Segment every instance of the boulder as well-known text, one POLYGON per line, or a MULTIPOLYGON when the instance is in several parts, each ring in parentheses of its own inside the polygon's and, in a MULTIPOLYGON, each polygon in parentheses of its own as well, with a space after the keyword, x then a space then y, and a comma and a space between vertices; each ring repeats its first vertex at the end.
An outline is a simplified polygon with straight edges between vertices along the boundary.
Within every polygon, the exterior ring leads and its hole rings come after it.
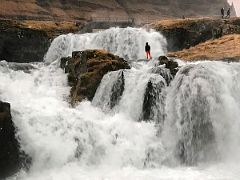
POLYGON ((13 175, 15 173, 21 168, 25 166, 27 161, 28 161, 26 157, 27 157, 24 153, 20 151, 20 147, 18 141, 15 136, 15 132, 16 130, 14 126, 14 124, 11 117, 10 109, 10 105, 9 103, 1 102, 0 100, 0 153, 0 179, 13 175))
POLYGON ((125 85, 125 80, 124 73, 122 70, 119 74, 117 81, 113 84, 113 86, 111 90, 110 105, 111 110, 116 105, 119 103, 119 102, 123 93, 125 85))
POLYGON ((111 71, 115 71, 121 69, 129 69, 130 67, 128 63, 124 59, 102 50, 88 50, 84 51, 77 51, 72 53, 72 58, 61 58, 61 67, 64 68, 66 73, 68 73, 68 81, 70 86, 72 87, 70 95, 71 97, 71 103, 74 104, 77 102, 84 100, 82 99, 92 100, 99 85, 101 81, 103 76, 107 73, 111 71))
POLYGON ((174 78, 169 69, 158 66, 153 68, 150 70, 151 73, 158 74, 164 78, 166 82, 167 86, 169 86, 171 81, 174 79, 172 78, 174 78))
POLYGON ((178 63, 172 60, 170 60, 165 56, 161 56, 158 58, 159 62, 160 65, 164 65, 165 63, 165 68, 169 69, 173 77, 174 76, 175 76, 178 70, 178 63))
POLYGON ((154 79, 150 79, 148 83, 147 84, 144 96, 143 104, 142 109, 142 120, 147 122, 148 121, 155 120, 156 124, 162 124, 165 118, 164 107, 165 96, 163 94, 163 90, 165 87, 164 81, 154 81, 154 79))

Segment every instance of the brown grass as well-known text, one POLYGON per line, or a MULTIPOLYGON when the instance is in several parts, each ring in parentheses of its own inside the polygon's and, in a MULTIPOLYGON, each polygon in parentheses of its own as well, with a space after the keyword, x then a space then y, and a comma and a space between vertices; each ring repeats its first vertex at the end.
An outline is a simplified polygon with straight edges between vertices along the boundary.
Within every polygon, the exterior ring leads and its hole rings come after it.
POLYGON ((176 57, 187 61, 202 60, 220 60, 228 58, 235 59, 240 59, 240 34, 231 34, 233 35, 228 35, 224 36, 219 39, 211 40, 207 41, 189 49, 185 49, 181 51, 175 52, 170 52, 167 56, 176 57))
POLYGON ((151 26, 155 27, 156 29, 159 26, 167 28, 172 28, 185 26, 192 23, 196 22, 205 21, 210 21, 214 19, 212 18, 205 18, 207 17, 203 18, 201 17, 199 18, 194 18, 178 19, 169 19, 161 20, 157 22, 151 24, 151 26))
POLYGON ((20 24, 21 27, 24 27, 32 29, 43 30, 49 31, 50 30, 68 30, 77 30, 77 27, 75 22, 65 21, 58 22, 50 21, 42 21, 28 20, 24 20, 26 21, 21 21, 20 24))

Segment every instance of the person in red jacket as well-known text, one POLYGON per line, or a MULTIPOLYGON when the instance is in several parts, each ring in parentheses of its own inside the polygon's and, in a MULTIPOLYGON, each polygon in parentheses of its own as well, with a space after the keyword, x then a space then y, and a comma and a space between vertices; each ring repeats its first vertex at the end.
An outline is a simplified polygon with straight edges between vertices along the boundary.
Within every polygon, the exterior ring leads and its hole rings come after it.
POLYGON ((152 59, 150 51, 151 49, 150 44, 149 46, 148 42, 146 42, 145 49, 146 54, 147 58, 148 59, 152 59))

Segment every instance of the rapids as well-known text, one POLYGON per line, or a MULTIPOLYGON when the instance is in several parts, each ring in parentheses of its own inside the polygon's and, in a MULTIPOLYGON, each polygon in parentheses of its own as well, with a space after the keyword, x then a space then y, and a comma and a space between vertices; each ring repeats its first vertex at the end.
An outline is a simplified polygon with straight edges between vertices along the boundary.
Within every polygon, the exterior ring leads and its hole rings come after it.
POLYGON ((100 48, 105 49, 124 57, 130 61, 143 58, 144 54, 138 49, 147 39, 152 47, 156 47, 157 52, 153 52, 154 57, 165 53, 166 42, 161 35, 153 31, 148 32, 142 29, 129 28, 125 29, 113 28, 100 33, 76 35, 61 35, 54 40, 45 57, 45 63, 30 64, 30 68, 26 71, 17 68, 15 64, 0 61, 0 99, 11 103, 13 120, 18 130, 17 133, 23 150, 32 157, 32 165, 28 172, 22 171, 8 179, 15 180, 108 180, 137 179, 141 180, 178 179, 190 180, 201 179, 217 179, 236 180, 240 178, 240 92, 240 63, 205 62, 183 65, 168 87, 169 72, 163 67, 156 67, 154 61, 148 62, 136 62, 135 66, 128 70, 112 72, 104 76, 92 102, 86 101, 80 103, 74 108, 70 106, 68 97, 70 89, 67 82, 67 75, 59 67, 58 62, 60 57, 70 55, 72 50, 81 50, 89 48, 100 48), (156 68, 162 69, 161 74, 156 68))

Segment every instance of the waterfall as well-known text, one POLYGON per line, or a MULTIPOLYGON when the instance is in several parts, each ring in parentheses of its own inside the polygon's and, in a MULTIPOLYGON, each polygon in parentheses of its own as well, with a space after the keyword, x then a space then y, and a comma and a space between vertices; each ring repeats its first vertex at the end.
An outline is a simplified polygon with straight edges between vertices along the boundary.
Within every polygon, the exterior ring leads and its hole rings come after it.
POLYGON ((122 112, 126 113, 130 116, 136 121, 141 120, 146 120, 163 121, 164 111, 164 96, 163 90, 166 86, 166 82, 164 78, 160 75, 156 73, 151 73, 145 70, 141 71, 124 70, 124 71, 121 70, 119 71, 109 73, 104 76, 100 85, 97 91, 93 100, 93 105, 100 107, 107 112, 115 106, 114 111, 122 112))
POLYGON ((165 52, 166 42, 162 36, 157 32, 134 28, 112 28, 103 32, 88 34, 71 34, 58 36, 52 43, 45 57, 45 63, 27 64, 20 65, 4 62, 0 62, 0 99, 11 103, 12 118, 17 130, 16 134, 20 142, 21 149, 33 159, 29 172, 21 171, 8 180, 59 180, 112 179, 116 180, 129 179, 149 179, 153 180, 166 179, 184 179, 188 180, 197 179, 239 179, 240 157, 239 153, 240 149, 240 63, 207 62, 184 64, 174 78, 168 70, 155 64, 156 58, 148 62, 138 60, 144 57, 144 45, 147 40, 153 48, 153 57, 165 52), (100 48, 108 50, 132 61, 132 68, 128 70, 121 70, 109 73, 104 76, 92 102, 84 101, 78 104, 74 108, 68 103, 70 89, 66 75, 56 62, 62 57, 71 55, 72 50, 81 50, 90 48, 100 48))
POLYGON ((120 71, 116 71, 108 73, 104 76, 99 87, 96 92, 92 102, 95 106, 101 107, 104 111, 108 111, 113 108, 116 104, 118 104, 123 93, 125 84, 124 71, 128 71, 126 70, 118 70, 120 71))
POLYGON ((177 152, 175 152, 182 162, 189 164, 194 164, 198 162, 215 160, 219 158, 225 158, 229 157, 229 151, 239 157, 239 156, 236 150, 240 148, 240 142, 235 140, 240 138, 240 134, 236 131, 240 126, 239 113, 240 115, 240 103, 238 94, 240 91, 239 81, 240 82, 239 76, 240 64, 230 64, 218 62, 209 62, 184 66, 178 73, 171 85, 168 92, 166 104, 167 114, 166 123, 164 126, 163 139, 167 137, 166 142, 177 152), (169 136, 173 138, 171 143, 169 143, 169 136))
POLYGON ((89 49, 102 49, 106 50, 127 60, 136 60, 145 58, 145 51, 144 47, 146 42, 149 42, 152 48, 152 56, 157 57, 166 53, 166 39, 159 33, 153 30, 147 31, 145 29, 137 28, 132 28, 111 28, 107 30, 96 33, 78 34, 73 34, 61 35, 54 39, 45 57, 45 62, 50 63, 54 61, 58 60, 62 57, 72 56, 71 55, 73 51, 77 51, 89 49))

